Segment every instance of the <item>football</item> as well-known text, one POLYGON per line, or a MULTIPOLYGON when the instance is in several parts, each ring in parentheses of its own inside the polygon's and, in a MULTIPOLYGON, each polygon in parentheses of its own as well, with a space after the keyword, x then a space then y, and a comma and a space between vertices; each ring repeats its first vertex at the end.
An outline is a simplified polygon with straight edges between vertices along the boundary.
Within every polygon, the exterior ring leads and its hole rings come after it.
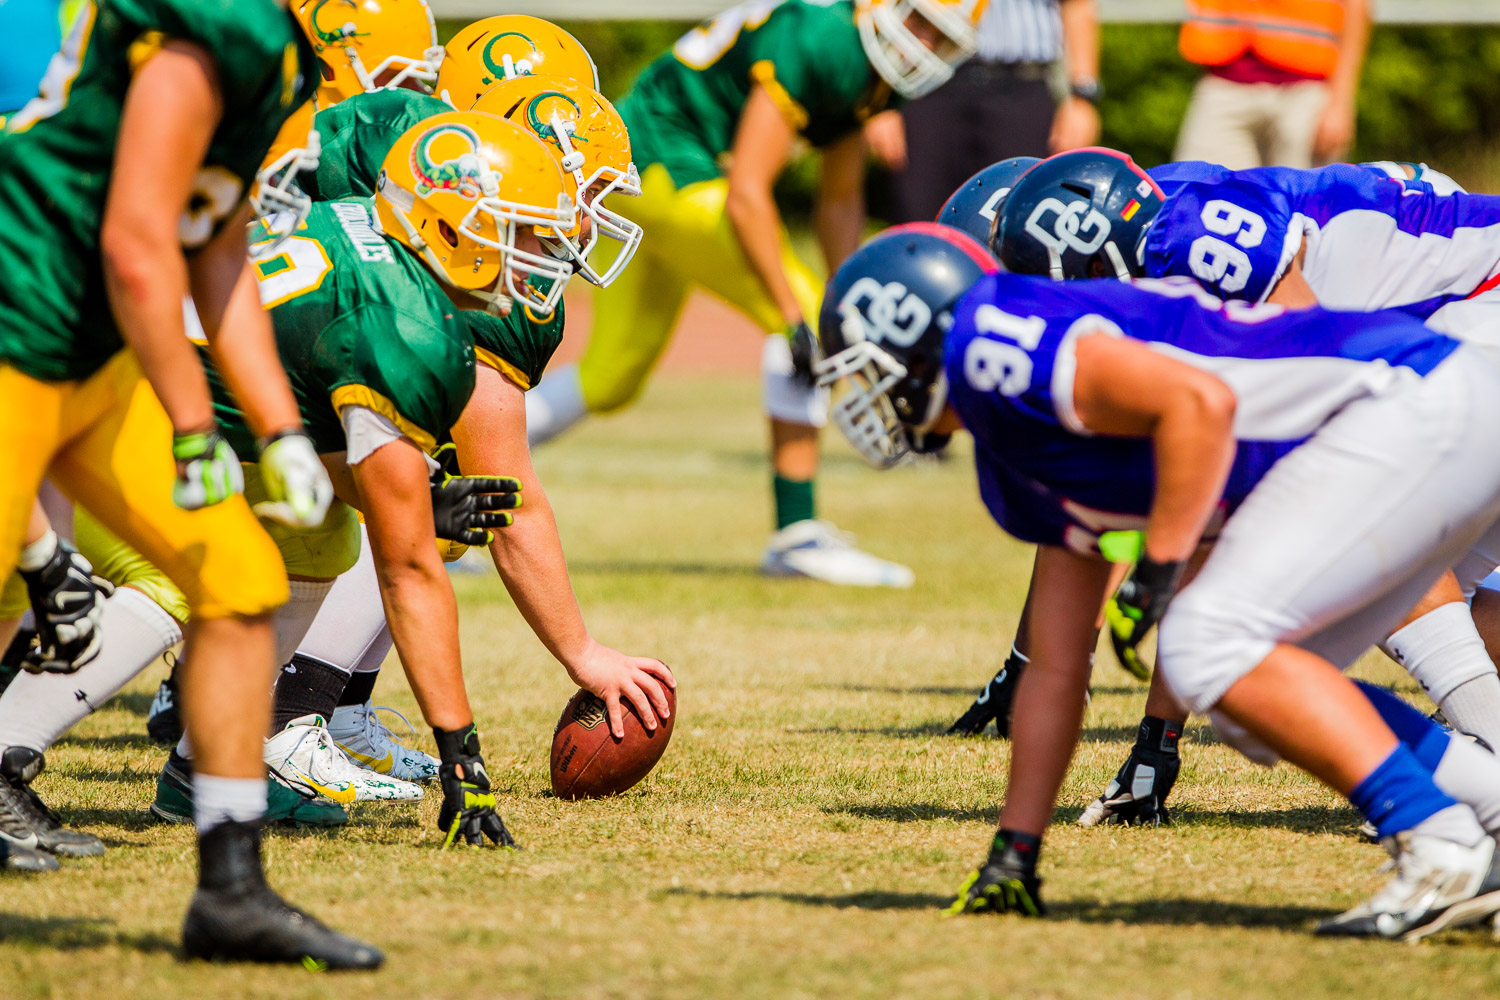
POLYGON ((580 690, 568 701, 556 725, 551 750, 551 781, 554 794, 565 800, 602 797, 623 792, 641 781, 663 756, 671 736, 677 712, 676 692, 664 686, 672 716, 660 720, 655 732, 647 732, 631 705, 624 705, 624 739, 615 739, 610 731, 605 703, 588 691, 580 690))

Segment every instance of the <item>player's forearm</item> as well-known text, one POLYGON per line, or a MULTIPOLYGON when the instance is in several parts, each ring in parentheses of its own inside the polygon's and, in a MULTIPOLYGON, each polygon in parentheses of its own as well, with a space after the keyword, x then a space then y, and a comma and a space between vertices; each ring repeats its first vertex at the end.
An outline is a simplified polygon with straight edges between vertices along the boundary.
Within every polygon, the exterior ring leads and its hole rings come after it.
POLYGON ((1146 554, 1159 562, 1185 560, 1193 554, 1221 497, 1237 447, 1232 428, 1236 402, 1231 392, 1216 381, 1175 389, 1152 434, 1157 480, 1145 536, 1146 554))
POLYGON ((782 220, 769 187, 764 191, 748 186, 735 186, 732 181, 725 209, 751 267, 789 326, 804 318, 782 264, 782 220))
POLYGON ((1099 20, 1096 0, 1064 0, 1060 9, 1065 59, 1070 84, 1088 81, 1097 81, 1099 77, 1099 20))
POLYGON ((537 637, 554 657, 567 668, 578 663, 586 651, 591 640, 572 587, 553 511, 539 485, 528 483, 524 489, 525 503, 511 526, 496 532, 490 551, 496 567, 513 601, 537 637))
POLYGON ((828 271, 831 275, 859 245, 866 221, 866 207, 862 193, 854 193, 832 201, 820 198, 815 214, 815 227, 828 271))
POLYGON ((467 698, 459 648, 457 607, 451 585, 434 545, 425 545, 429 558, 417 557, 388 562, 377 559, 377 569, 387 621, 396 648, 424 718, 430 726, 447 730, 464 728, 474 720, 467 698))
POLYGON ((1345 26, 1339 42, 1339 55, 1333 74, 1329 77, 1330 100, 1353 106, 1357 94, 1359 82, 1372 24, 1372 16, 1369 0, 1351 0, 1346 5, 1345 26))
POLYGON ((194 345, 186 338, 182 304, 187 293, 187 266, 173 236, 164 241, 150 239, 151 234, 129 234, 107 228, 101 237, 107 294, 124 341, 135 353, 143 370, 178 432, 206 429, 214 420, 208 384, 194 345))

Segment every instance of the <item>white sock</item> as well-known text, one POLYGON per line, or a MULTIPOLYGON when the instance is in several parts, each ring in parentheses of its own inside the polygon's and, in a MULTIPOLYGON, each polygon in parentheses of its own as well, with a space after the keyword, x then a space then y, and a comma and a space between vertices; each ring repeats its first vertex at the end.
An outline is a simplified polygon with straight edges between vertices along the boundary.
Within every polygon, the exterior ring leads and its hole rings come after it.
POLYGON ((293 580, 289 582, 290 599, 273 613, 272 622, 276 640, 276 663, 278 667, 289 662, 303 640, 317 616, 335 581, 305 581, 293 580))
POLYGON ((198 832, 202 834, 225 822, 254 822, 264 816, 267 810, 268 783, 266 778, 247 779, 218 777, 194 772, 193 779, 194 816, 198 832))
POLYGON ((1490 660, 1467 605, 1461 602, 1452 602, 1441 606, 1393 633, 1382 647, 1422 685, 1431 699, 1440 705, 1458 686, 1480 677, 1497 675, 1495 663, 1490 660))
POLYGON ((529 445, 537 446, 564 432, 586 416, 587 412, 578 364, 569 364, 551 371, 533 388, 524 395, 529 445))
POLYGON ((1491 836, 1500 836, 1500 759, 1462 736, 1454 736, 1434 772, 1434 782, 1443 792, 1472 808, 1481 825, 1491 836))
POLYGON ((182 638, 178 622, 144 594, 124 586, 105 602, 101 630, 104 641, 97 659, 75 674, 19 674, 0 698, 0 747, 20 745, 44 752, 66 731, 96 709, 182 638))
POLYGON ((1451 725, 1460 731, 1478 736, 1496 750, 1500 752, 1500 676, 1493 672, 1456 686, 1438 705, 1451 725))
POLYGON ((1410 832, 1435 837, 1468 846, 1477 844, 1487 835, 1478 822, 1472 809, 1462 802, 1441 810, 1416 825, 1410 832))
POLYGON ((43 536, 36 541, 23 546, 17 561, 17 568, 24 572, 34 572, 43 568, 56 552, 59 544, 59 538, 56 532, 49 528, 43 536))

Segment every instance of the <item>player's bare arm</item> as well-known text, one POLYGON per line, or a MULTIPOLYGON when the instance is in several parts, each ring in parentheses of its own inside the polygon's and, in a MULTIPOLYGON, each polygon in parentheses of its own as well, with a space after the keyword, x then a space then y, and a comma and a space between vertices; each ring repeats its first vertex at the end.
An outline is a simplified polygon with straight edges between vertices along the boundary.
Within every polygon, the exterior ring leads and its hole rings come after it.
POLYGON ((125 97, 110 189, 103 216, 101 246, 108 294, 124 340, 133 348, 146 374, 178 432, 205 430, 214 424, 208 384, 193 346, 184 334, 183 301, 188 291, 188 268, 180 242, 180 222, 194 195, 194 182, 222 113, 222 98, 213 61, 200 46, 173 40, 138 68, 125 97))
POLYGON ((456 601, 445 569, 435 545, 429 476, 425 459, 415 444, 404 438, 378 448, 352 468, 378 574, 387 618, 397 650, 428 725, 444 730, 460 730, 474 721, 465 690, 460 657, 456 601))
POLYGON ((864 184, 869 143, 863 130, 850 133, 827 148, 822 155, 819 193, 814 215, 814 223, 827 269, 831 274, 845 258, 856 249, 862 239, 867 217, 864 193, 864 184))
POLYGON ((665 718, 671 713, 663 686, 676 687, 670 669, 654 658, 629 656, 597 642, 587 629, 572 588, 553 512, 532 464, 526 437, 524 397, 521 389, 495 369, 481 364, 477 370, 476 389, 453 432, 461 468, 478 472, 501 469, 521 480, 525 505, 515 512, 514 524, 496 533, 489 547, 497 569, 518 609, 541 641, 577 684, 605 700, 613 733, 624 736, 623 705, 628 701, 649 731, 657 728, 657 717, 665 718))
POLYGON ((773 186, 789 159, 796 134, 767 88, 758 84, 750 94, 739 122, 732 154, 733 160, 729 172, 726 212, 750 264, 790 327, 804 319, 781 263, 782 219, 774 198, 773 186))

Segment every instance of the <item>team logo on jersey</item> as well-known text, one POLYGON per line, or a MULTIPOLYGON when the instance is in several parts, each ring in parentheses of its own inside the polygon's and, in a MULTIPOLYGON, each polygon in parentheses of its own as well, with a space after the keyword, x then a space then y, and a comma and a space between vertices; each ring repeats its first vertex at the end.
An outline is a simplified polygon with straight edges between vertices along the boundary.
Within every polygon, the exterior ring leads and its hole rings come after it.
POLYGON ((412 147, 410 165, 416 182, 416 196, 425 197, 440 191, 455 193, 467 200, 475 200, 481 195, 481 181, 488 167, 478 152, 480 144, 477 134, 467 126, 460 124, 446 124, 430 130, 418 138, 412 147))
POLYGON ((522 32, 508 31, 497 34, 484 45, 481 51, 481 58, 485 67, 493 76, 482 77, 482 84, 489 85, 516 75, 531 75, 536 69, 531 58, 526 58, 511 61, 509 73, 505 64, 506 56, 502 55, 501 59, 498 63, 492 54, 493 48, 505 38, 519 38, 530 55, 536 55, 536 44, 522 32))
POLYGON ((1058 254, 1071 250, 1086 255, 1092 254, 1101 248, 1112 232, 1109 220, 1085 201, 1077 200, 1066 205, 1054 198, 1046 198, 1038 203, 1025 224, 1025 231, 1058 254))
POLYGON ((557 147, 563 147, 554 124, 561 124, 568 134, 568 141, 575 143, 587 143, 587 138, 577 134, 577 125, 582 116, 582 110, 572 98, 559 92, 549 91, 537 95, 527 104, 526 113, 528 125, 539 137, 557 147))
POLYGON ((917 342, 931 325, 932 317, 931 308, 918 294, 908 292, 906 286, 899 282, 883 284, 867 276, 855 281, 839 303, 839 314, 843 318, 845 336, 851 342, 861 340, 907 348, 917 342))

